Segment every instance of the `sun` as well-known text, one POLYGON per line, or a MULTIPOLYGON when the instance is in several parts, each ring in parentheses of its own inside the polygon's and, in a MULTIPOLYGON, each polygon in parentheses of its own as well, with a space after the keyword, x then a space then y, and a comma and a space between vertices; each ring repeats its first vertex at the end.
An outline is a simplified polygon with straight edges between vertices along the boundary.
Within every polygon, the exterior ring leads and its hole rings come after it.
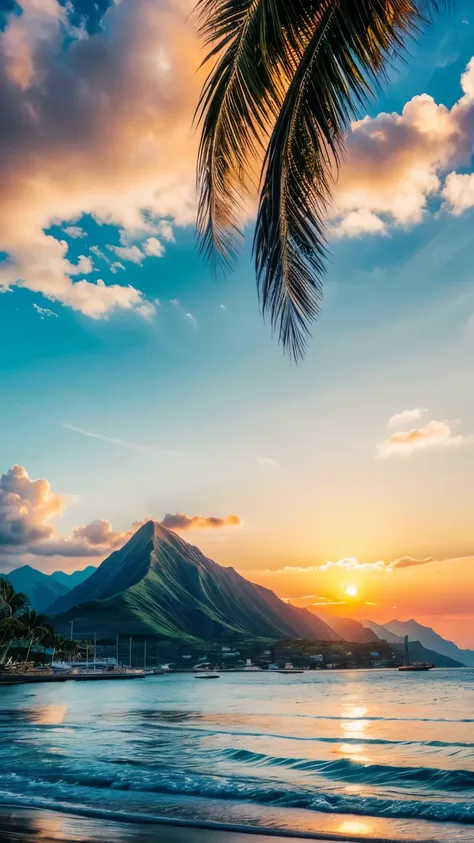
POLYGON ((351 584, 349 585, 348 585, 345 591, 346 594, 351 597, 355 597, 357 595, 358 589, 356 585, 351 584))

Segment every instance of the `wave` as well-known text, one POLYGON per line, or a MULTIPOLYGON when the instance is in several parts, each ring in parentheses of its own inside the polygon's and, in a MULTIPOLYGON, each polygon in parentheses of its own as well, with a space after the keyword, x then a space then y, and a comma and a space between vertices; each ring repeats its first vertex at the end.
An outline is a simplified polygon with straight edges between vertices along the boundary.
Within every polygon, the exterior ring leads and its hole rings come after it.
MULTIPOLYGON (((474 804, 472 800, 461 802, 439 802, 357 795, 309 790, 291 790, 273 783, 266 784, 223 777, 207 777, 189 774, 182 776, 163 775, 160 779, 133 789, 162 795, 196 797, 207 799, 245 802, 282 808, 294 808, 329 814, 351 814, 359 816, 383 817, 389 819, 413 819, 474 825, 474 804)), ((68 777, 63 776, 56 793, 51 782, 48 797, 36 796, 32 788, 25 794, 18 777, 15 783, 21 791, 0 789, 0 802, 32 805, 34 800, 49 801, 52 807, 59 808, 64 802, 64 785, 74 785, 73 801, 71 809, 73 813, 95 810, 94 806, 81 803, 79 786, 118 790, 131 788, 131 782, 117 782, 111 778, 94 776, 68 777)))
POLYGON ((102 820, 142 824, 148 824, 195 829, 203 829, 211 831, 220 831, 261 836, 304 839, 326 841, 340 841, 344 838, 345 843, 401 843, 393 839, 374 837, 367 838, 359 834, 355 835, 345 833, 341 835, 337 833, 326 832, 290 830, 286 828, 267 826, 253 826, 241 824, 199 820, 195 818, 191 820, 178 817, 172 817, 133 812, 115 811, 87 806, 79 806, 74 803, 63 802, 59 803, 43 798, 32 798, 28 796, 17 797, 0 793, 0 806, 28 808, 51 810, 102 820), (2 802, 2 794, 5 801, 2 802))
POLYGON ((449 770, 419 766, 411 767, 377 764, 365 764, 346 758, 328 761, 310 760, 271 756, 242 749, 226 749, 222 754, 230 760, 260 766, 280 766, 304 772, 317 772, 328 778, 373 785, 390 784, 393 788, 413 783, 421 784, 431 789, 459 792, 474 789, 474 772, 467 770, 449 770))
POLYGON ((468 718, 458 719, 450 718, 410 717, 396 717, 368 716, 358 717, 349 715, 345 716, 333 715, 307 715, 299 714, 283 715, 280 716, 289 716, 297 718, 302 718, 316 720, 329 720, 344 721, 359 720, 368 721, 405 722, 460 723, 474 723, 474 718, 468 718))
MULTIPOLYGON (((358 716, 352 714, 338 715, 313 714, 276 712, 274 716, 279 718, 341 721, 361 720, 368 721, 407 722, 474 723, 474 718, 415 717, 401 717, 374 715, 358 716)), ((147 721, 160 720, 168 720, 175 723, 187 723, 193 720, 198 720, 202 718, 202 712, 174 709, 149 709, 139 709, 136 713, 136 717, 141 717, 147 721)), ((212 712, 217 721, 224 716, 227 720, 229 715, 218 712, 212 712)), ((246 718, 251 719, 254 715, 244 714, 246 718)))
POLYGON ((474 742, 430 740, 395 740, 380 738, 355 738, 343 736, 332 737, 328 736, 300 736, 269 732, 206 728, 198 726, 182 725, 175 725, 155 723, 152 728, 168 731, 188 732, 209 735, 224 735, 240 737, 272 738, 272 739, 318 743, 338 743, 364 745, 382 745, 405 746, 415 745, 429 747, 437 747, 474 748, 474 742))

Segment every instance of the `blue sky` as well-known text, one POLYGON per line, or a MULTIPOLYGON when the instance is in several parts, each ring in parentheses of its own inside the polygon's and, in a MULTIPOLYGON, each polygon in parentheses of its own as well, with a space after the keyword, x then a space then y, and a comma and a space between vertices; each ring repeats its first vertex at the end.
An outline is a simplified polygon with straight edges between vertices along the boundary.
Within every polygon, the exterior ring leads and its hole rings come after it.
MULTIPOLYGON (((0 417, 0 472, 20 463, 32 478, 45 478, 64 499, 60 518, 53 517, 55 534, 70 535, 72 528, 103 518, 117 531, 127 531, 134 520, 177 512, 219 517, 236 512, 243 523, 237 528, 191 531, 188 537, 212 556, 258 578, 258 571, 285 566, 314 566, 330 559, 391 560, 400 557, 454 559, 474 556, 472 523, 474 406, 471 373, 474 344, 474 289, 472 279, 472 209, 454 210, 443 193, 446 175, 471 173, 465 150, 442 165, 422 163, 441 180, 439 189, 426 192, 418 220, 401 223, 387 206, 363 205, 385 228, 383 233, 341 237, 336 228, 350 216, 351 140, 346 183, 343 169, 340 212, 335 218, 323 312, 313 333, 306 360, 297 367, 284 357, 260 317, 248 246, 232 275, 215 278, 197 254, 187 191, 193 142, 185 127, 191 112, 185 78, 178 91, 179 115, 166 98, 153 137, 161 154, 159 181, 168 170, 178 179, 153 208, 151 226, 137 223, 138 174, 133 182, 137 155, 148 155, 144 136, 129 139, 126 114, 108 113, 118 171, 103 187, 102 169, 107 166, 107 135, 99 120, 86 135, 87 103, 81 102, 81 126, 59 138, 44 132, 39 142, 39 177, 54 188, 36 198, 31 147, 22 152, 11 135, 4 140, 16 178, 28 172, 30 194, 17 201, 18 188, 5 198, 5 216, 0 218, 0 241, 11 290, 0 296, 0 358, 3 412, 0 417), (82 254, 94 262, 87 281, 131 287, 143 295, 131 306, 110 307, 104 318, 94 318, 72 293, 50 294, 44 278, 48 270, 62 278, 64 256, 56 246, 62 240, 68 244, 67 261, 77 267, 82 254), (433 430, 440 446, 378 459, 376 448, 388 440, 387 423, 393 415, 414 408, 421 410, 413 429, 446 422, 450 430, 433 430), (150 236, 160 240, 163 256, 142 256, 137 264, 112 250, 137 247, 146 253, 150 236), (157 231, 161 220, 172 224, 172 241, 157 231), (139 146, 121 160, 121 151, 128 142, 139 146), (92 143, 103 149, 104 158, 93 159, 92 143), (81 227, 81 237, 64 233, 70 225, 81 227), (184 144, 174 153, 169 134, 184 144), (150 303, 155 312, 136 312, 143 303, 150 303), (47 244, 39 239, 38 228, 51 236, 47 244), (121 207, 115 214, 112 185, 121 207), (124 267, 111 271, 114 260, 124 267)), ((461 96, 460 79, 474 53, 474 21, 470 2, 460 2, 422 38, 368 112, 373 120, 382 112, 399 112, 416 95, 427 94, 451 109, 461 96)), ((41 21, 51 53, 51 106, 74 119, 64 102, 57 106, 59 55, 67 78, 67 42, 58 54, 57 31, 65 22, 45 0, 41 21)), ((49 571, 58 566, 58 557, 30 557, 27 545, 5 556, 3 567, 26 560, 49 571)), ((25 91, 34 84, 34 71, 10 67, 4 60, 4 73, 25 91)), ((112 8, 101 21, 112 49, 121 32, 112 8)), ((152 20, 172 43, 180 18, 152 20)), ((452 596, 449 616, 468 612, 463 599, 452 596)), ((93 46, 99 24, 93 20, 80 38, 93 46)), ((419 609, 426 617, 442 612, 434 597, 419 609)), ((69 569, 91 562, 87 557, 61 560, 69 569)), ((34 65, 37 47, 22 30, 34 65)), ((69 21, 68 37, 75 48, 77 33, 69 21)), ((148 79, 142 67, 138 81, 145 93, 148 79)), ((135 103, 146 94, 126 90, 135 103)), ((26 3, 20 23, 33 14, 26 3)), ((461 568, 459 594, 467 587, 461 568)), ((143 0, 143 14, 150 14, 150 4, 143 0)))

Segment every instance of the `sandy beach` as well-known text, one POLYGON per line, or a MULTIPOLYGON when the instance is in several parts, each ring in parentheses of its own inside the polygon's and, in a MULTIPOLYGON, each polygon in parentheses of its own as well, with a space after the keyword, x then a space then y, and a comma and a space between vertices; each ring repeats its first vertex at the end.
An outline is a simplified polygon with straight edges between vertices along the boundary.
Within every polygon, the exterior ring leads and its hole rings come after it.
MULTIPOLYGON (((303 840, 338 841, 338 843, 352 843, 357 837, 328 834, 277 832, 261 829, 248 833, 237 830, 210 827, 203 823, 201 827, 194 827, 190 824, 117 822, 102 818, 78 816, 53 811, 3 806, 0 810, 0 840, 10 843, 74 843, 144 843, 256 843, 257 839, 264 843, 281 843, 287 841, 294 843, 303 840)), ((377 843, 391 843, 391 841, 377 841, 377 843)))

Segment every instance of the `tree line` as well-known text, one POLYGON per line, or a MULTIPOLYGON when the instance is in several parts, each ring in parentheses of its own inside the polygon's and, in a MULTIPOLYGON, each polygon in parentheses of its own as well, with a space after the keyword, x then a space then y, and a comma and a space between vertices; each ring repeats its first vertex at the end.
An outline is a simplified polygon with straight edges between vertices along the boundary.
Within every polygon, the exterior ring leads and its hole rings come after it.
POLYGON ((64 637, 57 635, 49 618, 44 614, 38 613, 30 607, 28 598, 24 593, 16 592, 12 585, 7 579, 0 578, 0 669, 13 662, 22 664, 26 670, 31 653, 39 647, 52 649, 55 656, 70 657, 77 652, 78 646, 76 642, 64 637))

